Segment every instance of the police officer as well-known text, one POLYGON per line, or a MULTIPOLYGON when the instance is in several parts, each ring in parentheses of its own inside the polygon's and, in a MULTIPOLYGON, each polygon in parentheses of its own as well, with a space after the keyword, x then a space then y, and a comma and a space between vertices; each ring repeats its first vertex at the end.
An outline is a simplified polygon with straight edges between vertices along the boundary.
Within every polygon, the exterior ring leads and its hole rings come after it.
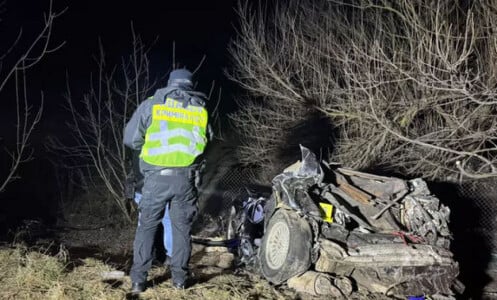
MULTIPOLYGON (((157 232, 154 241, 156 244, 153 252, 154 260, 157 262, 162 262, 164 266, 169 267, 171 263, 172 245, 172 232, 171 221, 169 215, 169 203, 167 203, 164 209, 164 215, 162 219, 162 230, 158 229, 158 230, 163 232, 157 232)), ((131 197, 138 206, 140 201, 141 201, 144 178, 140 170, 139 163, 139 151, 132 151, 132 170, 129 176, 131 182, 126 182, 132 187, 127 198, 131 199, 131 197)))
POLYGON ((124 133, 124 143, 129 147, 140 152, 140 170, 144 176, 144 184, 139 208, 140 214, 134 242, 133 265, 130 272, 132 283, 132 293, 136 294, 145 290, 145 284, 152 261, 152 252, 155 233, 164 214, 164 209, 168 204, 172 230, 172 241, 171 270, 173 286, 182 289, 186 287, 189 270, 188 265, 191 252, 191 225, 197 213, 197 192, 195 184, 203 153, 207 143, 208 127, 208 115, 205 106, 206 95, 193 90, 192 73, 186 69, 176 69, 170 73, 167 87, 156 91, 154 95, 141 103, 126 126, 124 133))

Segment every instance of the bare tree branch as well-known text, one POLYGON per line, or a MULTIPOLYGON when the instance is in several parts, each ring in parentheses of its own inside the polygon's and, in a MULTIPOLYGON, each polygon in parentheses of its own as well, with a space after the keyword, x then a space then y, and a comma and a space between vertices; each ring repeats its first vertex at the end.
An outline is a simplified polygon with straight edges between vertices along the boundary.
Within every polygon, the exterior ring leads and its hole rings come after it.
POLYGON ((242 109, 231 116, 245 142, 240 150, 241 161, 247 164, 256 164, 272 175, 282 162, 278 156, 287 146, 293 127, 308 121, 313 112, 325 115, 336 130, 327 135, 336 140, 330 159, 357 168, 382 167, 406 174, 434 179, 458 176, 462 178, 484 178, 497 176, 497 35, 493 29, 497 24, 497 1, 474 1, 466 5, 454 5, 453 1, 368 0, 311 2, 291 0, 277 4, 274 10, 255 10, 245 3, 239 6, 240 23, 238 39, 230 46, 235 67, 229 76, 249 93, 250 100, 241 102, 242 109))
POLYGON ((123 131, 127 121, 140 102, 150 94, 156 83, 150 80, 148 53, 150 49, 143 44, 140 37, 132 30, 132 51, 129 57, 123 58, 120 66, 108 68, 105 61, 105 53, 101 42, 99 49, 99 55, 96 61, 98 72, 96 78, 91 77, 89 91, 83 95, 81 99, 73 95, 68 81, 67 85, 66 106, 71 115, 71 120, 68 125, 74 136, 74 140, 70 142, 63 142, 55 138, 51 139, 48 147, 57 154, 65 158, 65 164, 69 166, 83 171, 83 178, 87 182, 109 196, 117 205, 127 219, 131 221, 130 212, 124 194, 124 185, 127 172, 130 168, 130 154, 123 143, 123 131))
MULTIPOLYGON (((44 99, 43 92, 41 92, 40 103, 36 109, 33 105, 30 97, 28 94, 26 72, 41 61, 46 55, 60 48, 63 43, 56 47, 51 48, 51 36, 55 20, 66 10, 59 12, 54 12, 51 0, 48 11, 45 15, 43 28, 25 50, 18 50, 19 43, 22 37, 22 30, 20 30, 16 39, 4 54, 0 55, 0 72, 2 72, 4 66, 9 65, 5 73, 0 74, 0 94, 4 91, 6 86, 12 79, 14 80, 15 100, 16 106, 15 110, 16 120, 15 124, 16 130, 15 141, 13 146, 5 149, 6 153, 10 156, 11 163, 6 172, 0 180, 0 192, 4 191, 9 183, 20 177, 17 174, 20 165, 32 159, 32 150, 29 149, 28 143, 34 130, 41 118, 43 110, 44 99), (13 64, 8 65, 7 61, 14 60, 13 64)), ((1 11, 4 1, 0 4, 1 11)))

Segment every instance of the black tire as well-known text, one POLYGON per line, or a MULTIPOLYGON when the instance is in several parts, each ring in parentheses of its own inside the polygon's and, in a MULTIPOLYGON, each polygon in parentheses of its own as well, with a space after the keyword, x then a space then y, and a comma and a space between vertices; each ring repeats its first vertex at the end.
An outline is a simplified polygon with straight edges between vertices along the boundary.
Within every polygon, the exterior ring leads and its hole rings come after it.
POLYGON ((274 214, 269 221, 267 228, 262 240, 262 244, 259 253, 259 257, 261 264, 262 273, 267 280, 275 284, 279 284, 283 283, 290 278, 301 274, 308 270, 311 264, 312 233, 308 222, 298 216, 295 212, 279 209, 274 214))

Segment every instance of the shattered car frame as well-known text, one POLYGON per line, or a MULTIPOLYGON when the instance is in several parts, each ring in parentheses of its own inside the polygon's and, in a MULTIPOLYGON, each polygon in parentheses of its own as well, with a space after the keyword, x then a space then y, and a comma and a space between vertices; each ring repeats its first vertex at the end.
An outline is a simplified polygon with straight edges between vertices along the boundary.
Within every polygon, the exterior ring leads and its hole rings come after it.
POLYGON ((431 194, 425 182, 419 178, 407 181, 391 177, 378 176, 342 168, 334 168, 319 162, 310 150, 301 146, 302 160, 294 164, 273 179, 273 192, 265 207, 264 233, 258 255, 261 270, 264 277, 274 284, 288 283, 292 287, 317 295, 348 296, 354 289, 403 298, 410 295, 443 295, 449 297, 463 288, 457 278, 459 267, 449 249, 451 236, 448 226, 450 210, 431 194))

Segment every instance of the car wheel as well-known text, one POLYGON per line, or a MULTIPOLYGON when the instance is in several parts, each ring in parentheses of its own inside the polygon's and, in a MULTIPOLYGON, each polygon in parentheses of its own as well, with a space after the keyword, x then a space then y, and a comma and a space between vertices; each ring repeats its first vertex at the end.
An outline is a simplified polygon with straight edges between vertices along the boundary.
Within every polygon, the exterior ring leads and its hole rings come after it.
POLYGON ((262 240, 259 256, 262 272, 266 279, 275 284, 280 284, 292 277, 303 273, 308 270, 311 264, 312 233, 308 222, 300 217, 295 212, 279 209, 270 219, 262 240))

